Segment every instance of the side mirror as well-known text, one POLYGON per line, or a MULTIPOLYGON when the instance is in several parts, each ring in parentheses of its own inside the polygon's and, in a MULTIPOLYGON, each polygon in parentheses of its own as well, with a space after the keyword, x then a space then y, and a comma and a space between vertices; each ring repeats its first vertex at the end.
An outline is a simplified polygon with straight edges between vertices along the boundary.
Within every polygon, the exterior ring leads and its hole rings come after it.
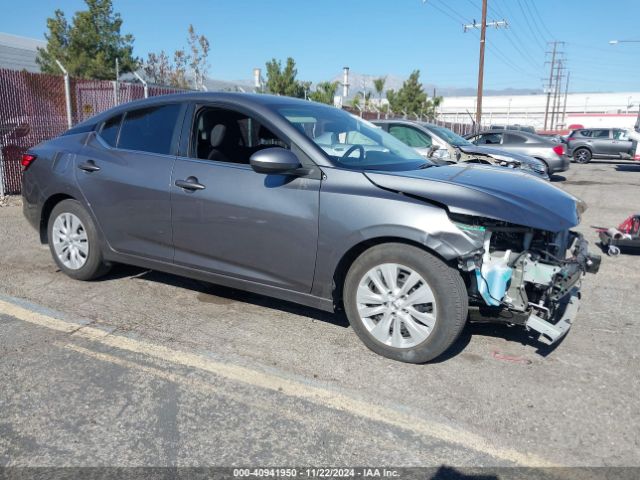
POLYGON ((429 158, 432 157, 435 152, 440 149, 440 146, 435 144, 433 144, 429 147, 428 151, 428 153, 427 155, 429 158))
POLYGON ((300 162, 294 153, 289 150, 279 147, 274 147, 256 151, 250 158, 250 164, 254 171, 258 173, 271 174, 283 174, 290 173, 295 174, 295 170, 299 169, 301 166, 300 162))

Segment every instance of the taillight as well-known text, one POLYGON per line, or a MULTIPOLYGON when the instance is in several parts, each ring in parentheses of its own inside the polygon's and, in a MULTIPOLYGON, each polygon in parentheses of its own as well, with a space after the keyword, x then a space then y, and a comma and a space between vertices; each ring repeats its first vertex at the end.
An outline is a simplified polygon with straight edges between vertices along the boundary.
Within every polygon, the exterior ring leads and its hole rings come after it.
POLYGON ((22 155, 21 164, 23 168, 23 171, 27 170, 29 167, 37 157, 36 155, 28 154, 26 153, 22 155))
POLYGON ((560 144, 553 147, 553 150, 556 154, 560 156, 564 155, 564 146, 560 144))

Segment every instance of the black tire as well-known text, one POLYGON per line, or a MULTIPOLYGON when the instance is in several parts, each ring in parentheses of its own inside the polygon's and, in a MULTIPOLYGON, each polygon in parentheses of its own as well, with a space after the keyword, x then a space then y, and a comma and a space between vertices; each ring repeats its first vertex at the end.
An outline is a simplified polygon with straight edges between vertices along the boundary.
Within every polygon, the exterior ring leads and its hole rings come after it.
POLYGON ((80 202, 70 199, 59 202, 53 209, 49 217, 47 229, 49 247, 54 260, 62 272, 72 278, 79 280, 92 280, 100 277, 106 274, 111 268, 110 264, 104 262, 99 239, 96 228, 90 216, 80 202), (56 218, 65 213, 73 214, 80 220, 84 229, 87 238, 88 252, 85 262, 80 268, 74 269, 67 267, 58 256, 55 250, 53 229, 56 218))
POLYGON ((455 341, 465 326, 468 310, 468 294, 463 280, 459 272, 435 256, 417 247, 399 243, 389 243, 372 247, 359 256, 351 266, 347 274, 344 285, 343 298, 346 314, 353 329, 366 346, 376 353, 391 359, 409 363, 425 363, 443 354, 455 341), (383 263, 396 263, 410 268, 423 277, 432 291, 438 306, 435 323, 431 332, 425 340, 412 347, 398 348, 382 343, 371 334, 359 316, 356 295, 360 281, 370 270, 383 263))
POLYGON ((590 162, 592 158, 592 154, 590 150, 587 148, 578 148, 573 152, 573 156, 574 160, 576 163, 585 164, 590 162))

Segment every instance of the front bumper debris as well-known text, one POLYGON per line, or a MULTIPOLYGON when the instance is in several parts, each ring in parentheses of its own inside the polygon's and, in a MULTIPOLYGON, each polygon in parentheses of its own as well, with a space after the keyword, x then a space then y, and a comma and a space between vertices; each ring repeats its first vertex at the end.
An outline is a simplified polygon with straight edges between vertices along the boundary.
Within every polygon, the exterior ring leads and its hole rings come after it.
POLYGON ((532 312, 526 321, 525 326, 528 330, 532 330, 540 334, 538 340, 547 345, 551 345, 555 343, 565 336, 571 327, 579 309, 580 299, 579 287, 574 287, 566 297, 566 302, 561 311, 563 312, 557 322, 553 323, 544 319, 532 312))
POLYGON ((579 308, 581 279, 588 273, 598 273, 602 257, 589 253, 588 242, 577 232, 562 232, 530 248, 531 238, 523 240, 524 248, 518 249, 517 240, 508 244, 512 249, 498 248, 506 244, 502 238, 492 239, 495 232, 486 231, 482 258, 478 255, 472 260, 467 260, 466 270, 472 273, 470 295, 472 300, 470 314, 471 321, 498 322, 523 326, 526 330, 537 333, 540 342, 549 345, 556 343, 567 334, 575 319, 579 308))

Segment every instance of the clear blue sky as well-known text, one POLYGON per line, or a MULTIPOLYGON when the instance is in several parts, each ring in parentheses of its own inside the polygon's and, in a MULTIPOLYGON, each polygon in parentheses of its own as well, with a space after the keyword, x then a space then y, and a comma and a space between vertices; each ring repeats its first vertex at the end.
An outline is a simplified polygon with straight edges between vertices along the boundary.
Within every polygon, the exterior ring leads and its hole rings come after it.
MULTIPOLYGON (((478 32, 463 33, 461 23, 480 19, 480 0, 379 0, 173 0, 114 0, 115 10, 122 14, 124 21, 123 31, 135 35, 135 54, 144 58, 149 51, 171 51, 186 45, 186 31, 190 23, 212 43, 210 78, 231 80, 250 78, 252 69, 270 59, 292 56, 298 64, 299 78, 316 82, 332 78, 347 64, 355 73, 407 76, 413 69, 420 68, 423 82, 440 86, 475 87, 477 79, 478 32)), ((489 0, 489 20, 505 18, 511 26, 507 29, 489 29, 485 71, 485 88, 540 88, 549 70, 544 64, 547 40, 564 40, 572 91, 640 91, 640 43, 608 45, 610 39, 640 39, 640 0, 489 0)), ((21 0, 6 3, 0 16, 0 32, 43 38, 47 19, 58 6, 70 17, 85 5, 82 0, 21 0)))

